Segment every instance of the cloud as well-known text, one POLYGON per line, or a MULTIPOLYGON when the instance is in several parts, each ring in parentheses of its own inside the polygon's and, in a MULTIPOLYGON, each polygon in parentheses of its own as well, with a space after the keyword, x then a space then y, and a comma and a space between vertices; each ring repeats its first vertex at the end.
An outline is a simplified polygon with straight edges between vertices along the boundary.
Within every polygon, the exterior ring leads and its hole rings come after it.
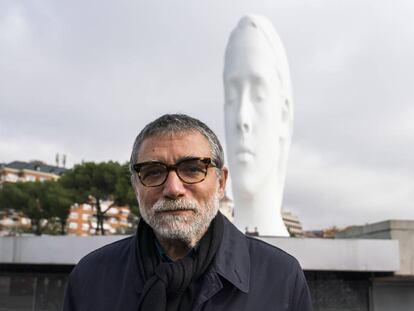
POLYGON ((0 3, 0 162, 37 159, 53 163, 56 152, 67 154, 69 166, 82 160, 127 160, 135 134, 148 122, 165 112, 184 112, 200 118, 212 127, 224 142, 222 71, 224 50, 230 32, 240 17, 250 12, 269 16, 285 44, 291 69, 295 104, 295 127, 285 200, 286 206, 299 215, 305 226, 310 228, 386 219, 390 217, 413 217, 410 207, 414 151, 414 111, 412 107, 414 96, 411 75, 414 70, 413 3, 399 0, 398 4, 368 0, 358 1, 238 1, 236 5, 218 0, 205 2, 179 1, 168 4, 163 1, 90 1, 86 2, 28 1, 21 3, 6 0, 0 3))
POLYGON ((373 168, 357 165, 351 162, 332 163, 327 159, 321 150, 309 150, 297 144, 293 146, 285 197, 285 208, 298 214, 302 220, 304 227, 313 229, 335 225, 342 226, 393 219, 414 218, 414 210, 410 207, 414 199, 414 176, 409 172, 384 168, 373 168))
POLYGON ((0 27, 0 37, 3 44, 11 48, 18 46, 21 41, 26 37, 30 35, 30 29, 25 17, 25 12, 23 7, 19 5, 15 5, 6 10, 1 14, 0 27))

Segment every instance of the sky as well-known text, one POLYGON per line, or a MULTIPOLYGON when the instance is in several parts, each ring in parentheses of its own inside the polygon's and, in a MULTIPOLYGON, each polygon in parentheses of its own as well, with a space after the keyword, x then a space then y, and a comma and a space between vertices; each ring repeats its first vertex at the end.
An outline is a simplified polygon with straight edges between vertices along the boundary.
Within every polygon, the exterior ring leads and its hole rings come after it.
POLYGON ((127 161, 136 135, 144 125, 164 113, 186 113, 207 122, 225 145, 222 76, 225 46, 230 33, 241 17, 249 13, 264 15, 272 21, 286 48, 292 78, 295 112, 294 128, 283 207, 299 217, 306 230, 339 226, 358 225, 391 219, 414 219, 414 88, 412 75, 414 71, 414 5, 413 1, 321 0, 189 1, 132 0, 104 1, 2 0, 0 4, 0 162, 39 160, 53 164, 57 153, 66 155, 68 168, 82 161, 127 161))

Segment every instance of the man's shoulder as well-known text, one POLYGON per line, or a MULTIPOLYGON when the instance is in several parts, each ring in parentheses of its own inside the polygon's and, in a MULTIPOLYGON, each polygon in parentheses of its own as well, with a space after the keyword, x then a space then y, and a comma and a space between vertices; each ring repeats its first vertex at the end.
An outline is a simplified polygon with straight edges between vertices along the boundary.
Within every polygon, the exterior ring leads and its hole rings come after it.
POLYGON ((267 262, 271 264, 281 264, 285 267, 290 266, 296 268, 299 264, 296 258, 285 251, 276 246, 275 246, 263 241, 256 237, 246 236, 246 240, 248 245, 250 255, 252 259, 256 258, 263 261, 263 262, 267 262))
POLYGON ((219 273, 228 280, 237 286, 237 278, 234 278, 229 271, 237 271, 237 274, 244 283, 239 287, 247 291, 250 287, 250 293, 254 293, 261 297, 264 291, 268 290, 268 284, 275 284, 276 288, 280 286, 289 291, 293 291, 301 284, 306 284, 301 267, 297 259, 285 251, 278 247, 267 243, 259 238, 245 235, 241 232, 231 223, 226 223, 227 231, 225 243, 217 263, 219 273))
MULTIPOLYGON (((124 284, 134 284, 136 274, 136 269, 134 263, 134 242, 137 240, 133 237, 127 237, 99 248, 91 252, 82 258, 72 271, 69 278, 65 295, 65 310, 114 310, 120 287, 124 284), (105 293, 105 298, 102 297, 102 293, 105 293)), ((136 288, 131 285, 131 291, 136 288)))
POLYGON ((250 260, 250 266, 253 268, 266 269, 278 271, 281 269, 292 271, 300 269, 299 263, 297 259, 285 251, 275 246, 263 241, 258 237, 254 237, 246 235, 236 228, 234 224, 233 224, 226 220, 226 226, 228 229, 227 242, 225 246, 233 250, 237 256, 247 256, 250 260))
POLYGON ((132 243, 133 245, 134 236, 130 236, 111 243, 101 247, 91 252, 83 257, 79 262, 76 267, 78 270, 83 268, 88 269, 91 267, 95 267, 110 264, 114 264, 125 259, 125 256, 129 256, 130 254, 132 243))

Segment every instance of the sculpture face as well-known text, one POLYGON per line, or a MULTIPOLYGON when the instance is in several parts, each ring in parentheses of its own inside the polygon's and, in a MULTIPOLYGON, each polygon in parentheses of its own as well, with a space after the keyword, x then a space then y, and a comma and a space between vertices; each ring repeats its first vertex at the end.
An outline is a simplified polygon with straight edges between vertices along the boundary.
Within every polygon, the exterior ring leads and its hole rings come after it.
POLYGON ((234 33, 227 48, 224 73, 226 142, 230 167, 232 176, 233 187, 244 195, 253 195, 266 181, 266 177, 278 172, 280 160, 280 141, 283 135, 282 112, 284 98, 281 89, 281 84, 276 66, 274 53, 263 34, 257 29, 253 27, 245 27, 234 33))

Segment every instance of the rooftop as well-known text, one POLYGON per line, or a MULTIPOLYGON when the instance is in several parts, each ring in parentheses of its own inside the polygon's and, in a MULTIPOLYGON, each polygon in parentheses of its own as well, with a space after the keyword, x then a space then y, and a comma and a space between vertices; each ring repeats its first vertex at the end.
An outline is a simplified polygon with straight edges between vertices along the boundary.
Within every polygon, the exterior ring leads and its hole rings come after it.
POLYGON ((61 175, 67 171, 68 169, 61 167, 54 166, 46 164, 40 161, 32 161, 28 162, 18 161, 14 161, 7 164, 5 163, 0 164, 0 168, 9 168, 19 170, 26 170, 39 171, 44 173, 48 173, 56 175, 61 175))

